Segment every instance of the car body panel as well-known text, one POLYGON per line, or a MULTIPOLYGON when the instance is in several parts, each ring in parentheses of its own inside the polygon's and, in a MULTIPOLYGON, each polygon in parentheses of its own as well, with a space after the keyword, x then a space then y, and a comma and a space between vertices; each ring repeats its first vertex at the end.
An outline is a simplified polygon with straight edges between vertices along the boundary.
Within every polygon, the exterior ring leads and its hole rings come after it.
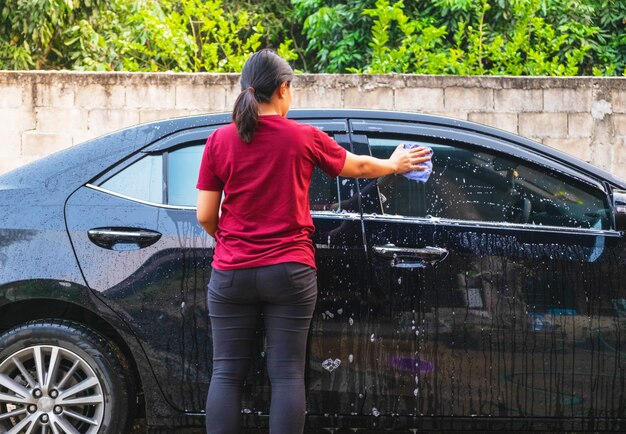
MULTIPOLYGON (((34 297, 38 291, 23 293, 24 282, 52 282, 56 286, 57 282, 85 287, 84 280, 74 258, 73 250, 65 228, 63 204, 64 198, 63 194, 52 190, 42 196, 41 191, 12 183, 12 185, 3 184, 0 188, 0 272, 0 288, 5 288, 5 295, 14 292, 13 296, 0 297, 0 307, 22 297, 34 297)), ((2 322, 0 317, 0 327, 2 322)))
MULTIPOLYGON (((599 230, 373 214, 367 192, 367 181, 337 178, 338 202, 323 210, 313 210, 318 270, 318 304, 311 327, 306 378, 310 426, 422 428, 482 426, 516 423, 520 426, 564 426, 619 430, 626 416, 620 387, 610 387, 623 381, 623 330, 626 307, 623 233, 613 229, 599 230), (389 260, 378 257, 373 247, 392 243, 403 247, 440 247, 449 253, 441 262, 416 267, 393 267, 389 260)), ((55 300, 84 306, 107 322, 123 337, 136 361, 145 394, 148 422, 153 425, 202 424, 202 412, 211 369, 210 326, 206 312, 206 290, 214 241, 196 224, 194 207, 154 204, 105 191, 99 184, 145 155, 164 153, 201 141, 216 127, 230 121, 230 113, 187 117, 132 127, 71 148, 0 176, 0 310, 18 302, 55 300), (94 244, 88 233, 92 230, 152 230, 161 236, 148 244, 110 249, 94 244)), ((537 163, 610 195, 612 188, 626 189, 626 182, 579 160, 529 140, 482 125, 429 115, 357 110, 293 110, 288 116, 320 127, 354 153, 369 153, 367 134, 416 134, 510 154, 537 163)), ((244 389, 244 410, 252 415, 267 415, 270 391, 263 358, 263 336, 259 334, 255 359, 244 389)), ((247 418, 248 425, 260 420, 247 418)))
POLYGON ((104 192, 83 186, 69 198, 66 208, 68 229, 88 285, 116 311, 130 327, 146 353, 157 378, 165 383, 161 387, 171 405, 181 411, 188 409, 199 410, 199 404, 193 405, 195 395, 180 390, 189 386, 183 379, 191 367, 200 377, 193 376, 196 382, 206 382, 207 362, 210 358, 210 347, 198 344, 192 337, 207 333, 208 317, 198 314, 199 310, 205 313, 206 296, 196 289, 196 284, 209 278, 208 269, 197 265, 209 262, 214 242, 198 225, 193 211, 163 209, 110 195, 104 192), (155 244, 142 248, 125 244, 117 250, 102 248, 91 241, 87 233, 90 229, 115 227, 120 230, 131 228, 157 231, 162 235, 155 244), (188 353, 193 345, 195 357, 189 361, 188 353))
POLYGON ((626 293, 624 272, 611 276, 609 270, 623 268, 624 244, 620 236, 599 232, 571 234, 522 231, 511 228, 468 227, 442 222, 393 222, 381 217, 364 217, 372 270, 371 291, 379 301, 378 316, 381 339, 376 341, 378 361, 371 369, 379 374, 378 385, 403 384, 405 390, 388 390, 380 403, 371 403, 380 411, 426 415, 481 417, 581 417, 592 414, 599 418, 612 418, 621 415, 620 389, 612 387, 613 379, 622 377, 620 355, 615 350, 625 345, 620 335, 626 324, 619 317, 616 306, 626 293), (404 247, 436 247, 446 250, 446 256, 437 262, 420 264, 402 263, 395 265, 386 259, 377 258, 372 248, 389 243, 404 247), (403 396, 404 407, 398 407, 398 395, 403 396), (607 281, 600 281, 596 276, 607 276, 607 281))

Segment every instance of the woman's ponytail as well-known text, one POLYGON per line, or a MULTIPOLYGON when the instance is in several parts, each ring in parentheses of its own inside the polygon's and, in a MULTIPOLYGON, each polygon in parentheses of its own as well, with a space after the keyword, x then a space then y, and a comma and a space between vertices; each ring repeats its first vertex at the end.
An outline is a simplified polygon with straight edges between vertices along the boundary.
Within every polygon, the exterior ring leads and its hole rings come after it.
POLYGON ((255 89, 250 87, 243 90, 237 98, 235 102, 232 117, 237 127, 238 133, 244 142, 249 143, 251 142, 258 123, 258 119, 259 103, 255 96, 255 89))
POLYGON ((235 102, 232 117, 237 127, 238 133, 242 140, 248 144, 252 141, 259 120, 259 102, 269 102, 277 88, 285 81, 291 82, 293 78, 293 71, 286 61, 270 49, 264 49, 253 54, 246 62, 242 70, 241 81, 241 92, 235 102))

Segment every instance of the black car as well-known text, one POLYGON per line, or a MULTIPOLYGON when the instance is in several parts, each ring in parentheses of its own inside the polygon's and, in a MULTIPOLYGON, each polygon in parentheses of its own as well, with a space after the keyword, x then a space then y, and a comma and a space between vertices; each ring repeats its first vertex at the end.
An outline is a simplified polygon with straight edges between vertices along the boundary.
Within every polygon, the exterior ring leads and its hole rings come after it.
MULTIPOLYGON (((516 429, 531 430, 626 430, 626 241, 626 182, 586 163, 516 135, 477 124, 439 117, 406 113, 345 110, 293 110, 289 117, 318 126, 352 153, 387 157, 399 143, 419 143, 433 148, 433 171, 426 183, 395 175, 374 180, 332 179, 316 171, 310 191, 319 279, 318 305, 311 326, 307 357, 307 429, 424 430, 516 429)), ((145 418, 149 426, 170 433, 183 426, 202 426, 205 399, 211 372, 210 324, 207 313, 207 288, 214 243, 195 220, 196 183, 203 144, 214 129, 230 121, 228 113, 175 119, 136 126, 75 146, 0 176, 0 433, 83 434, 121 434, 135 418, 145 418)), ((242 416, 247 427, 266 427, 270 398, 264 363, 263 333, 259 333, 255 350, 258 355, 247 378, 242 416)))

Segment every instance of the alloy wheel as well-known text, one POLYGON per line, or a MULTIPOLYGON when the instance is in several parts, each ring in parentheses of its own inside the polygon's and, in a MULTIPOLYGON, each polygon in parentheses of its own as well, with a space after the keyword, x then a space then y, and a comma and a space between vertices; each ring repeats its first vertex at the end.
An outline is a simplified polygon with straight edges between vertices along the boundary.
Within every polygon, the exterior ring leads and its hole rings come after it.
POLYGON ((30 346, 13 354, 0 363, 0 429, 5 428, 7 434, 97 434, 103 419, 105 402, 101 382, 91 367, 78 354, 58 346, 48 345, 30 346))

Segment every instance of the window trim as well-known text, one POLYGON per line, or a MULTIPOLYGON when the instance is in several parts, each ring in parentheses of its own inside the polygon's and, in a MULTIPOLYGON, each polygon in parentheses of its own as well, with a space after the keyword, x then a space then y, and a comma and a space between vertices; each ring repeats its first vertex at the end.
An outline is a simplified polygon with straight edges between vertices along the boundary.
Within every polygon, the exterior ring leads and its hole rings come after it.
POLYGON ((205 141, 212 132, 225 124, 220 123, 215 125, 192 128, 177 132, 165 137, 146 147, 129 157, 118 162, 115 166, 91 181, 83 185, 115 196, 141 203, 168 208, 179 209, 188 209, 188 206, 169 205, 168 181, 169 152, 180 148, 199 145, 186 145, 193 142, 205 141), (163 197, 164 203, 160 204, 135 198, 100 187, 107 181, 140 160, 149 156, 159 156, 162 158, 163 170, 163 197))
POLYGON ((161 208, 174 209, 195 210, 198 208, 194 206, 172 205, 166 204, 162 204, 131 197, 117 192, 112 191, 90 183, 88 183, 84 186, 116 197, 128 200, 134 202, 161 208))
POLYGON ((162 154, 176 149, 186 147, 185 144, 192 142, 204 141, 205 143, 209 136, 218 128, 224 126, 224 124, 216 124, 216 125, 194 128, 180 131, 162 139, 143 149, 140 152, 144 154, 162 154))
POLYGON ((169 192, 168 194, 169 186, 169 150, 167 150, 161 154, 163 167, 162 170, 163 177, 162 181, 163 195, 163 200, 164 204, 169 205, 169 192))
POLYGON ((347 134, 348 130, 348 119, 344 118, 322 118, 318 119, 308 118, 298 118, 293 120, 300 123, 311 125, 325 132, 330 135, 335 134, 347 134))
MULTIPOLYGON (((86 183, 84 186, 121 198, 148 205, 174 209, 196 209, 196 206, 181 205, 169 204, 169 184, 168 180, 169 168, 169 151, 166 151, 158 154, 148 154, 129 160, 129 164, 125 164, 117 170, 111 171, 110 175, 102 178, 93 183, 86 183), (158 203, 133 197, 102 187, 101 185, 135 163, 144 158, 148 158, 150 156, 160 156, 162 160, 163 176, 163 203, 158 203)), ((338 204, 341 204, 342 190, 345 186, 340 186, 340 180, 345 179, 351 180, 351 178, 344 178, 338 176, 330 181, 335 184, 338 199, 338 204)), ((321 211, 310 209, 310 213, 321 211)), ((196 144, 188 147, 200 146, 196 144)), ((180 147, 179 149, 185 149, 186 147, 180 147)), ((341 207, 338 211, 344 211, 341 207)))
POLYGON ((535 225, 528 223, 518 223, 496 222, 477 220, 467 220, 433 217, 413 217, 387 214, 383 215, 371 213, 363 213, 363 221, 379 221, 391 223, 403 223, 439 226, 452 226, 464 229, 469 229, 474 228, 478 230, 490 229, 512 230, 526 232, 538 232, 557 233, 565 235, 583 235, 607 236, 617 238, 622 238, 623 232, 612 229, 579 228, 575 227, 543 225, 535 225))

